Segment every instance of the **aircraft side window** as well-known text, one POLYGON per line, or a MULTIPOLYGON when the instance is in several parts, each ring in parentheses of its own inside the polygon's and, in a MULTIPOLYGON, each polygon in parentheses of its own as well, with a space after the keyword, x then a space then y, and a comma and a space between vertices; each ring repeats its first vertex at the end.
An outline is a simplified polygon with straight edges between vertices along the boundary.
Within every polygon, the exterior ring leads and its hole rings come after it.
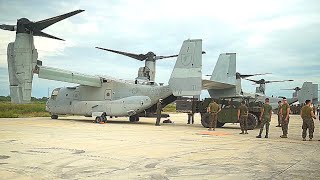
POLYGON ((110 96, 110 93, 108 91, 107 96, 110 96))
POLYGON ((56 100, 57 95, 52 95, 51 98, 52 100, 56 100))

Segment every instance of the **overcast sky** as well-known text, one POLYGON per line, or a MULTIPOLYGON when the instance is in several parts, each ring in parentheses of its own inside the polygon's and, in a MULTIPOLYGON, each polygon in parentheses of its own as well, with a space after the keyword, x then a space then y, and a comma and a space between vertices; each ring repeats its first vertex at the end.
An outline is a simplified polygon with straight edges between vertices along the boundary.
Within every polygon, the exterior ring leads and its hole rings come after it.
MULTIPOLYGON (((287 79, 294 79, 294 82, 266 84, 266 95, 286 96, 291 97, 291 91, 280 91, 281 88, 293 88, 297 86, 302 86, 303 81, 311 81, 315 83, 320 83, 320 67, 319 63, 320 51, 320 1, 314 0, 268 0, 264 1, 250 0, 199 0, 195 1, 151 0, 115 0, 103 1, 71 0, 67 1, 15 0, 0 0, 0 24, 15 24, 18 18, 25 17, 32 21, 37 21, 79 9, 84 9, 84 12, 56 24, 43 31, 66 40, 61 41, 38 37, 35 38, 35 44, 39 54, 39 59, 43 61, 43 65, 85 73, 112 76, 117 78, 133 80, 137 75, 138 68, 145 64, 130 58, 95 49, 94 47, 98 46, 136 53, 145 53, 152 51, 159 55, 170 55, 178 53, 184 39, 203 38, 203 50, 207 52, 203 57, 203 74, 211 74, 220 53, 237 52, 237 71, 241 73, 259 73, 268 72, 273 74, 254 77, 254 79, 278 80, 287 79)), ((9 87, 6 54, 7 44, 15 39, 15 32, 0 30, 0 95, 9 95, 9 87)), ((38 97, 47 96, 48 90, 57 87, 67 86, 71 84, 40 79, 35 74, 33 84, 33 91, 32 95, 38 97)), ((157 68, 156 81, 167 84, 176 59, 167 59, 157 62, 157 68)), ((244 80, 243 86, 244 92, 255 92, 255 86, 244 80)), ((208 95, 204 91, 203 96, 208 95)))

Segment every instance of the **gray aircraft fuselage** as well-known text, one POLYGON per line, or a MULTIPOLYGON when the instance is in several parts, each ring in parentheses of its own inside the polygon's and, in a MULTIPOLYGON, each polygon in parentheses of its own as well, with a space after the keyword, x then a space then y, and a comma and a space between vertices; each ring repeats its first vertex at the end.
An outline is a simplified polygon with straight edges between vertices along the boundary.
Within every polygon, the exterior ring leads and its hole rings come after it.
POLYGON ((173 94, 168 86, 159 86, 136 84, 126 82, 122 82, 114 80, 108 80, 102 83, 102 87, 93 87, 81 85, 76 87, 58 88, 53 91, 50 99, 48 100, 46 110, 55 115, 61 114, 92 115, 93 112, 106 112, 110 116, 130 116, 142 112, 146 109, 157 103, 160 98, 163 99, 173 94))

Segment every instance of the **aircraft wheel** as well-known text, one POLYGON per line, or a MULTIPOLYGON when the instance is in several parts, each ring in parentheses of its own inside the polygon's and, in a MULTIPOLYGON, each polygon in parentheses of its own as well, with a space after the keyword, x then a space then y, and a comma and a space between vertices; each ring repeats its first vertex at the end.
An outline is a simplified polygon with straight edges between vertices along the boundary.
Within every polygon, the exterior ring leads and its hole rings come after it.
POLYGON ((258 121, 258 117, 256 115, 249 113, 248 116, 247 124, 247 128, 248 130, 252 130, 257 127, 258 121))
POLYGON ((208 128, 210 124, 210 113, 201 113, 201 123, 203 127, 208 128))
POLYGON ((95 123, 99 123, 102 122, 102 118, 100 117, 96 117, 95 119, 95 123))
POLYGON ((136 121, 136 117, 134 116, 130 116, 129 119, 130 122, 135 122, 136 121))
POLYGON ((136 120, 138 123, 139 121, 139 117, 137 115, 136 120))
POLYGON ((58 119, 58 115, 51 115, 51 119, 58 119))

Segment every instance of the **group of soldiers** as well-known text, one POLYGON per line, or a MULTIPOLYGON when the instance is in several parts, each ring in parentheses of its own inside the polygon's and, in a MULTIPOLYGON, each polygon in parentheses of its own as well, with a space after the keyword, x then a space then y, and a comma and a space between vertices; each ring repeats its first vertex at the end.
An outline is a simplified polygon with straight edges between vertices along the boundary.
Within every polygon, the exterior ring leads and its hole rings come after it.
MULTIPOLYGON (((316 119, 315 113, 311 105, 311 101, 306 99, 305 104, 301 109, 300 114, 303 121, 302 128, 303 129, 302 133, 302 137, 303 141, 306 141, 307 130, 309 130, 309 141, 312 141, 313 137, 314 129, 314 123, 313 119, 316 119)), ((288 127, 290 116, 289 117, 290 111, 290 107, 288 103, 286 98, 283 98, 283 101, 278 101, 278 113, 277 111, 278 119, 278 125, 275 127, 282 127, 282 133, 281 138, 288 138, 288 127)), ((269 98, 266 98, 261 110, 260 118, 261 124, 259 133, 255 138, 261 138, 265 126, 266 131, 265 138, 269 138, 269 129, 272 113, 272 109, 269 98)), ((243 100, 238 108, 238 121, 240 122, 240 126, 241 130, 240 134, 248 134, 247 130, 248 108, 243 100)), ((214 131, 216 127, 217 121, 217 116, 221 109, 219 105, 213 100, 212 100, 207 109, 211 116, 211 122, 209 126, 209 131, 214 131)), ((320 120, 320 115, 319 118, 320 120)))

